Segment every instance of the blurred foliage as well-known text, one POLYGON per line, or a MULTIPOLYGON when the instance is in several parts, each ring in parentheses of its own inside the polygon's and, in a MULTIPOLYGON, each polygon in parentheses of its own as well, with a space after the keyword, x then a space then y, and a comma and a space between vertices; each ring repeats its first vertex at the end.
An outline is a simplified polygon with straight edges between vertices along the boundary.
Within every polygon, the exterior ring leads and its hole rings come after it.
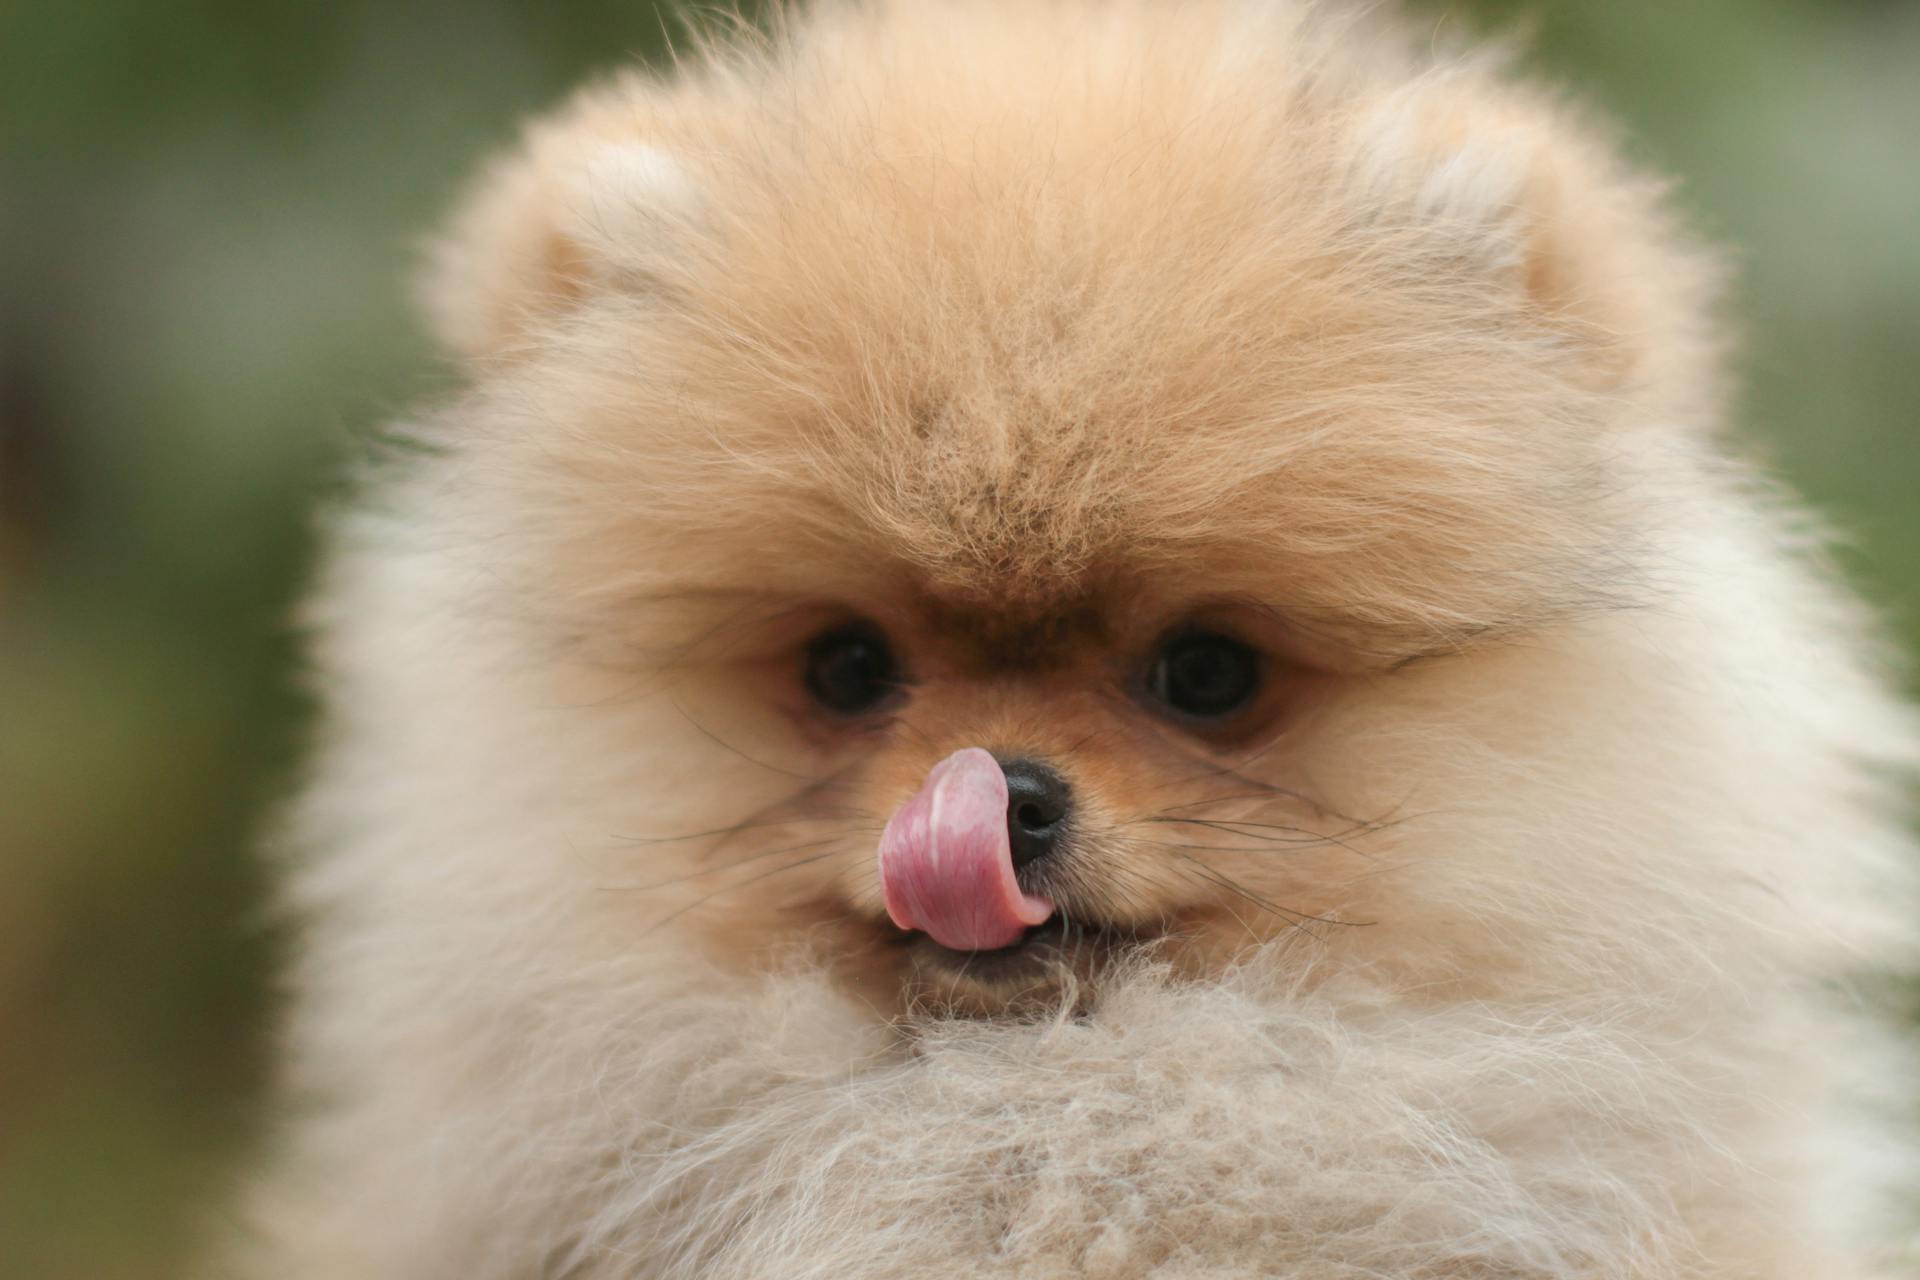
MULTIPOLYGON (((416 244, 479 156, 589 72, 662 50, 672 20, 640 0, 337 0, 332 4, 17 0, 0 11, 0 1277, 70 1280, 179 1276, 258 1117, 273 948, 251 843, 292 772, 301 714, 286 615, 311 552, 309 521, 352 437, 440 383, 405 299, 416 244)), ((1920 5, 1889 0, 1565 0, 1413 0, 1437 27, 1523 31, 1533 64, 1622 119, 1638 156, 1685 179, 1678 196, 1709 236, 1740 248, 1746 420, 1753 438, 1852 538, 1846 564, 1917 642, 1913 587, 1920 564, 1920 446, 1909 426, 1920 397, 1920 176, 1911 136, 1920 113, 1920 5)))

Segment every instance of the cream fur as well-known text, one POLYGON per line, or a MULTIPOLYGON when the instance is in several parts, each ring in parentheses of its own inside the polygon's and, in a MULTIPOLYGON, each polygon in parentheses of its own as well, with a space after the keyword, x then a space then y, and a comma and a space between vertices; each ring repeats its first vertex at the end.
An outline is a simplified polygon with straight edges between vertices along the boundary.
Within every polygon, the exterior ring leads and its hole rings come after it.
POLYGON ((929 2, 825 7, 760 40, 708 48, 667 83, 633 76, 584 94, 491 171, 434 262, 428 302, 471 387, 415 428, 428 444, 343 515, 311 619, 327 737, 290 835, 289 905, 300 921, 285 1150, 257 1193, 242 1272, 275 1280, 1002 1275, 1852 1280, 1900 1273, 1896 1181, 1912 1163, 1892 1121, 1847 1114, 1905 1074, 1844 983, 1910 965, 1914 928, 1904 805, 1915 731, 1793 511, 1722 453, 1711 267, 1576 115, 1479 58, 1441 59, 1384 25, 1294 3, 929 2), (873 895, 873 827, 939 753, 983 740, 1037 744, 1070 763, 1089 817, 1075 872, 1085 911, 1167 936, 1036 1001, 951 1006, 894 970, 873 895), (1299 693, 1250 741, 1192 742, 1092 689, 1159 624, 1218 596, 1275 624, 1299 693), (911 704, 865 738, 793 725, 790 628, 817 605, 879 618, 923 663, 911 704), (1259 796, 1194 798, 1245 840, 1274 824, 1318 837, 1282 855, 1196 834, 1205 866, 1313 918, 1271 916, 1138 835, 1167 794, 1190 795, 1194 756, 1255 778, 1259 796), (818 810, 699 842, 829 775, 853 818, 818 810), (1061 647, 1038 676, 944 656, 1009 635, 1061 647))

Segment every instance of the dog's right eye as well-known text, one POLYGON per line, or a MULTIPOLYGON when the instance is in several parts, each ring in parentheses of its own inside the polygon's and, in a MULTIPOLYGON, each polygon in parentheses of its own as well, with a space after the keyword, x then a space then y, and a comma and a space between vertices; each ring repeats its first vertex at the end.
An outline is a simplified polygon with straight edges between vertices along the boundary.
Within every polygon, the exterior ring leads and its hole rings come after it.
POLYGON ((804 684, 814 699, 825 708, 840 714, 851 715, 876 710, 895 696, 901 684, 897 664, 884 636, 871 624, 857 623, 827 632, 810 642, 805 653, 804 684))
POLYGON ((1176 634, 1163 645, 1148 674, 1147 689, 1157 702, 1191 721, 1221 721, 1246 708, 1261 690, 1261 664, 1257 651, 1227 636, 1203 630, 1190 630, 1176 634))

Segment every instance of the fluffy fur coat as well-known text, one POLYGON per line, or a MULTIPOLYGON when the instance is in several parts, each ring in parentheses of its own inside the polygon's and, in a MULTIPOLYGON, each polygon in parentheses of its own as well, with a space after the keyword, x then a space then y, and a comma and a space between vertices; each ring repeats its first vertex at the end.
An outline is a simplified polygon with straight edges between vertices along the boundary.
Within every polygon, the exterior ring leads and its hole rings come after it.
POLYGON ((487 175, 434 260, 428 302, 469 388, 409 428, 422 443, 342 515, 310 619, 327 723, 311 786, 289 829, 288 900, 303 937, 287 1039, 287 1128, 238 1269, 264 1280, 635 1280, 640 1277, 1287 1277, 1291 1280, 1857 1280, 1897 1269, 1895 1183, 1909 1163, 1896 1124, 1846 1111, 1907 1077, 1843 983, 1907 964, 1913 931, 1902 795, 1916 740, 1847 601, 1787 506, 1723 451, 1710 264, 1576 114, 1482 58, 1443 55, 1368 18, 1294 3, 899 2, 822 8, 691 56, 671 80, 622 77, 541 123, 487 175), (874 903, 873 834, 939 745, 1044 740, 1088 799, 1075 902, 1149 936, 1023 1003, 916 984, 874 903), (1096 647, 1192 597, 1281 619, 1289 705, 1254 740, 1192 741, 1058 675, 928 656, 911 703, 858 739, 790 714, 790 600, 848 603, 924 654, 973 635, 1096 647), (1252 799, 1207 792, 1186 861, 1136 835, 1145 793, 1190 784, 1193 756, 1259 785, 1252 799), (1297 849, 1248 848, 1281 827, 1315 833, 1297 849), (830 778, 843 807, 790 813, 830 778))

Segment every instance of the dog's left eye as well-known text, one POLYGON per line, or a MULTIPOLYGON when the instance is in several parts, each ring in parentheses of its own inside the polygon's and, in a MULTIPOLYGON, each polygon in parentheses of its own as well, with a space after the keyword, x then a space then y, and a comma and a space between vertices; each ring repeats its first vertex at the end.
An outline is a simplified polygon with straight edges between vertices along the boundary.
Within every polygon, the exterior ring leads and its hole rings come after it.
POLYGON ((898 666, 884 636, 870 624, 856 623, 830 631, 811 641, 805 653, 804 683, 809 692, 820 705, 841 714, 857 714, 877 709, 895 694, 901 684, 898 666))
POLYGON ((1220 719, 1244 708, 1254 697, 1260 688, 1261 666, 1258 653, 1248 646, 1221 634, 1203 631, 1183 631, 1165 642, 1148 672, 1148 690, 1156 700, 1185 717, 1207 720, 1220 719))

